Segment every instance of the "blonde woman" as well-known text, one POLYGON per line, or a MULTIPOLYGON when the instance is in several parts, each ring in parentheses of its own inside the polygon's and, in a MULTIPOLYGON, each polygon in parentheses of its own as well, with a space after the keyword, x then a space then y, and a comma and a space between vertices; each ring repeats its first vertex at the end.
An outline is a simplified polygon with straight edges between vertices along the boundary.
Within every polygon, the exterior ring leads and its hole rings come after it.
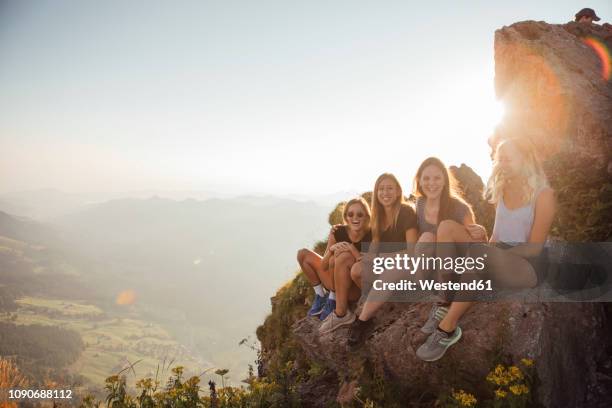
MULTIPOLYGON (((343 212, 343 218, 344 224, 332 227, 329 234, 326 250, 322 257, 313 251, 305 248, 298 251, 297 259, 300 266, 313 288, 315 295, 312 306, 308 313, 309 316, 316 316, 323 320, 336 308, 336 280, 339 280, 340 310, 345 309, 351 287, 346 285, 346 279, 343 279, 343 275, 349 275, 344 270, 351 267, 354 260, 358 258, 361 250, 362 242, 371 242, 371 237, 369 224, 371 215, 369 206, 363 198, 356 198, 349 201, 345 206, 343 212), (335 269, 339 269, 339 277, 335 276, 335 269)), ((354 297, 355 288, 351 296, 354 297)))
MULTIPOLYGON (((389 252, 406 250, 410 244, 415 244, 417 240, 417 224, 415 212, 411 205, 405 202, 401 186, 395 175, 388 173, 384 173, 376 179, 372 197, 372 217, 371 221, 372 231, 372 246, 368 255, 380 251, 389 252)), ((348 339, 349 345, 355 345, 362 341, 365 334, 371 326, 371 319, 384 302, 366 300, 359 316, 351 325, 348 339)), ((361 289, 363 280, 369 280, 370 276, 365 276, 362 262, 356 262, 351 269, 351 277, 354 283, 361 289)))
MULTIPOLYGON (((486 270, 495 281, 504 286, 521 288, 534 287, 544 278, 546 267, 544 248, 556 211, 556 203, 554 191, 550 188, 534 149, 528 140, 515 138, 500 142, 495 150, 493 171, 487 185, 486 196, 490 202, 496 205, 496 215, 493 233, 488 245, 471 245, 470 256, 480 256, 487 255, 486 270)), ((426 361, 434 361, 442 358, 447 349, 461 339, 461 329, 457 324, 462 315, 469 309, 473 302, 453 302, 444 318, 439 322, 438 326, 416 353, 419 358, 426 361)), ((463 230, 450 228, 447 232, 457 242, 469 242, 470 235, 463 230)), ((472 235, 487 236, 483 226, 473 226, 472 235)))

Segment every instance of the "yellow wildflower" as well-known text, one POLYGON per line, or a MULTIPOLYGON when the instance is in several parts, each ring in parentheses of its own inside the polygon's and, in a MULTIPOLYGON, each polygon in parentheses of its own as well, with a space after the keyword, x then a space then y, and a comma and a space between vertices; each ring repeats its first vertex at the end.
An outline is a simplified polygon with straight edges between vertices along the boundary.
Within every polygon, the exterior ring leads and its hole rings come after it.
POLYGON ((500 388, 495 391, 496 398, 501 399, 505 398, 507 396, 507 392, 500 388))
POLYGON ((530 359, 524 358, 522 360, 521 358, 521 362, 524 366, 528 367, 531 367, 534 363, 534 361, 530 359))
POLYGON ((519 380, 524 378, 523 374, 520 369, 516 366, 510 366, 508 370, 510 376, 510 380, 512 381, 515 380, 519 380))
POLYGON ((525 394, 529 393, 529 389, 526 385, 522 384, 516 384, 518 385, 513 385, 509 387, 509 389, 513 394, 518 395, 525 394))
POLYGON ((456 392, 453 392, 453 397, 456 401, 460 403, 461 406, 470 407, 476 406, 477 400, 473 394, 467 393, 463 390, 460 390, 456 392))

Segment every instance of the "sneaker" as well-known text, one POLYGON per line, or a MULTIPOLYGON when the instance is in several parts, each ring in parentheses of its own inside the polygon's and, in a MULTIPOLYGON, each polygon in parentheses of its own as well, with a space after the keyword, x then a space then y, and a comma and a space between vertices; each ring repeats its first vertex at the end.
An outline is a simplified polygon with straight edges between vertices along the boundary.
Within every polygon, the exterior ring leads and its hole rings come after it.
POLYGON ((331 299, 327 298, 327 300, 323 307, 321 312, 319 315, 319 319, 322 321, 326 319, 335 309, 336 305, 336 300, 331 299))
POLYGON ((348 325, 354 322, 356 318, 355 314, 348 309, 344 316, 338 317, 334 311, 328 315, 319 328, 319 333, 323 334, 331 332, 342 326, 348 325))
POLYGON ((348 342, 347 342, 349 346, 353 347, 361 343, 365 338, 366 334, 373 325, 372 319, 364 321, 357 319, 351 324, 348 335, 348 342))
POLYGON ((449 336, 449 335, 440 329, 436 329, 428 338, 425 343, 418 348, 416 352, 417 357, 422 360, 430 362, 438 360, 443 357, 447 349, 458 341, 461 337, 462 333, 461 328, 457 326, 453 334, 449 336))
POLYGON ((448 311, 448 307, 440 306, 435 304, 430 311, 428 319, 424 325, 420 330, 424 333, 429 334, 433 333, 437 328, 440 321, 447 315, 448 311))
POLYGON ((308 312, 308 316, 319 316, 321 313, 325 304, 327 301, 327 296, 321 296, 317 294, 316 293, 311 307, 309 311, 308 312))

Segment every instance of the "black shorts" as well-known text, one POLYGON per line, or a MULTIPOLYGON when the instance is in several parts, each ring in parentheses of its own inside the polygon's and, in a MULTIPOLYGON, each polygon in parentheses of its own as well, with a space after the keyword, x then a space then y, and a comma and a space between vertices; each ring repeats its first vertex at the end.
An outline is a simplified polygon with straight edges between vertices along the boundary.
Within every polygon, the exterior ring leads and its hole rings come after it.
MULTIPOLYGON (((548 254, 547 249, 548 248, 544 247, 538 256, 525 258, 530 264, 534 270, 536 274, 538 285, 546 280, 549 263, 548 260, 548 254)), ((513 246, 503 242, 495 242, 494 246, 504 250, 512 248, 513 246)))

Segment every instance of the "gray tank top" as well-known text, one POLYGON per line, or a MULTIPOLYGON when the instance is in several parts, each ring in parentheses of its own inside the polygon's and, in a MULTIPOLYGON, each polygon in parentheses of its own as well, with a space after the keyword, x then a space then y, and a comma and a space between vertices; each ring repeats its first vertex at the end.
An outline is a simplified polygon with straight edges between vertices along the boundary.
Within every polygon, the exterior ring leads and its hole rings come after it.
MULTIPOLYGON (((419 231, 419 234, 426 232, 436 233, 438 226, 427 222, 425 215, 425 207, 427 198, 423 196, 417 197, 416 207, 417 219, 419 231)), ((455 221, 460 224, 463 224, 465 216, 470 210, 466 205, 459 201, 453 199, 452 205, 453 205, 450 216, 450 219, 455 221)))

